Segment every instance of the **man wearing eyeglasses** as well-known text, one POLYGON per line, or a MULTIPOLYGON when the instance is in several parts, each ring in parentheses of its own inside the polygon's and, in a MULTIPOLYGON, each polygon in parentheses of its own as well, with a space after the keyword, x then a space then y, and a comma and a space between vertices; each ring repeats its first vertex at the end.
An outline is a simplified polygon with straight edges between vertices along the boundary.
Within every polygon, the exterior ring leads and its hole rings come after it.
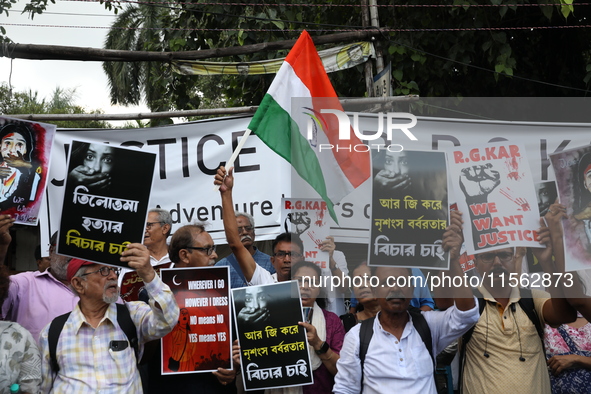
MULTIPOLYGON (((516 259, 514 248, 505 248, 475 255, 475 266, 483 279, 477 295, 483 299, 480 317, 469 340, 465 339, 465 359, 462 374, 463 393, 505 392, 538 393, 550 394, 551 390, 543 343, 536 326, 536 318, 540 323, 540 329, 545 323, 555 326, 576 320, 576 312, 565 299, 560 287, 546 288, 551 294, 532 288, 530 300, 525 296, 530 296, 529 290, 519 288, 519 283, 510 278, 519 278, 516 265, 522 259, 516 259)), ((546 248, 531 248, 534 254, 543 266, 552 265, 552 250, 548 242, 546 248)))
MULTIPOLYGON (((60 333, 56 351, 59 373, 53 370, 50 364, 48 337, 49 325, 44 328, 40 337, 40 347, 43 355, 42 362, 42 371, 43 377, 42 392, 105 392, 142 393, 142 386, 135 353, 119 323, 116 302, 119 296, 117 281, 118 269, 74 258, 68 266, 67 275, 71 288, 80 296, 80 301, 68 317, 60 333)), ((140 301, 125 303, 137 332, 140 358, 143 351, 143 343, 163 337, 172 330, 179 317, 179 308, 169 287, 162 282, 150 264, 149 253, 144 244, 132 243, 122 254, 121 261, 126 263, 135 270, 144 283, 150 298, 149 304, 140 301)))
POLYGON ((151 266, 155 266, 170 262, 168 251, 167 239, 171 232, 172 226, 172 219, 169 211, 159 208, 154 208, 149 211, 144 236, 144 240, 143 244, 147 247, 150 253, 151 266))
POLYGON ((169 252, 171 260, 174 264, 174 268, 189 267, 202 267, 214 265, 217 258, 216 248, 213 239, 202 224, 191 224, 178 228, 171 239, 169 252))
MULTIPOLYGON (((276 272, 271 262, 271 256, 258 250, 254 244, 255 236, 255 228, 254 219, 250 214, 243 212, 236 212, 236 221, 241 242, 251 255, 257 264, 268 271, 272 274, 276 272)), ((230 270, 231 288, 247 287, 247 281, 243 274, 235 255, 233 253, 214 264, 217 266, 229 266, 230 270)))
MULTIPOLYGON (((168 392, 178 394, 188 394, 199 393, 204 394, 215 393, 224 394, 235 393, 235 385, 227 385, 235 379, 235 370, 220 369, 212 374, 207 373, 195 374, 162 375, 160 362, 161 356, 159 347, 158 352, 150 361, 148 366, 149 378, 149 388, 148 393, 159 393, 168 392)), ((213 266, 217 258, 216 249, 213 239, 202 224, 190 224, 178 228, 171 238, 169 252, 173 264, 172 268, 199 267, 213 266)))

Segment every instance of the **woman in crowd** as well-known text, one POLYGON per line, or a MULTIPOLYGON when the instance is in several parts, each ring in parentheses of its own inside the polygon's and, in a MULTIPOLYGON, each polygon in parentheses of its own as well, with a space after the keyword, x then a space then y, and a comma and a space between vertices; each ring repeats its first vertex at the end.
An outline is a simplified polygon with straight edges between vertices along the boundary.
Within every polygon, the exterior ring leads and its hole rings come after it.
POLYGON ((572 323, 562 325, 557 328, 553 328, 547 325, 545 327, 545 337, 544 342, 551 374, 552 392, 555 394, 578 392, 587 392, 591 383, 591 341, 591 325, 579 312, 576 321, 572 323))
MULTIPOLYGON (((31 334, 19 324, 8 321, 0 321, 0 394, 6 394, 10 393, 10 388, 14 383, 20 386, 20 393, 36 394, 39 390, 41 382, 41 360, 39 351, 36 343, 31 334)), ((3 303, 7 295, 10 282, 7 268, 4 266, 0 266, 0 305, 3 303)))
POLYGON ((336 365, 345 335, 345 331, 337 315, 324 309, 325 300, 321 295, 321 288, 313 285, 320 282, 321 271, 318 266, 310 262, 302 261, 292 267, 292 278, 299 282, 302 307, 313 307, 311 324, 300 322, 299 325, 306 327, 314 379, 314 384, 301 387, 303 393, 313 394, 332 393, 334 382, 334 377, 337 371, 336 365))
POLYGON ((376 298, 374 296, 368 279, 371 277, 371 270, 364 261, 352 271, 353 294, 358 301, 358 305, 363 306, 355 313, 350 313, 340 316, 341 319, 346 332, 348 332, 352 327, 366 319, 376 316, 380 308, 376 298))

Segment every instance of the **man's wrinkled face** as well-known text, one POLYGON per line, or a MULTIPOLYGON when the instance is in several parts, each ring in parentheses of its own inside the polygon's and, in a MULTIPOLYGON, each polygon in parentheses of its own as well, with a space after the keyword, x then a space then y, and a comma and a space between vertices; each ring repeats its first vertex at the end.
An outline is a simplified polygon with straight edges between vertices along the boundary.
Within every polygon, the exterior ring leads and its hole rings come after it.
POLYGON ((167 234, 169 230, 169 226, 163 223, 159 222, 159 214, 155 212, 151 212, 148 214, 148 218, 144 234, 144 245, 149 248, 152 246, 160 244, 166 242, 167 234))
POLYGON ((118 275, 113 268, 105 265, 93 264, 94 265, 87 266, 84 274, 84 278, 82 282, 84 287, 84 296, 92 300, 102 299, 106 303, 113 303, 117 301, 119 297, 118 279, 118 275))
POLYGON ((239 233, 240 239, 243 245, 248 249, 253 245, 255 236, 254 228, 246 217, 242 216, 238 216, 236 220, 237 220, 238 231, 239 233))

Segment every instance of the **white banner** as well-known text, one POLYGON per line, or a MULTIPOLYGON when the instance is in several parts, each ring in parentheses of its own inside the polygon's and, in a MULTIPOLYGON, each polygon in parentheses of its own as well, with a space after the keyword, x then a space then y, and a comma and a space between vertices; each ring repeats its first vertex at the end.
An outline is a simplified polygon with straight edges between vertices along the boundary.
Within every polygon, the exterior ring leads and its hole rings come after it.
MULTIPOLYGON (((212 225, 208 228, 217 244, 225 243, 223 231, 219 193, 213 190, 213 175, 216 168, 230 157, 233 149, 252 117, 232 117, 155 128, 122 130, 86 130, 72 131, 58 130, 52 156, 48 190, 51 229, 44 228, 47 234, 57 230, 63 196, 63 182, 66 172, 65 146, 73 139, 94 140, 118 145, 133 146, 157 153, 157 167, 151 199, 151 207, 159 206, 171 211, 174 223, 173 230, 194 221, 206 221, 212 225)), ((525 146, 534 182, 555 179, 548 155, 559 151, 589 144, 590 123, 571 124, 483 121, 418 117, 418 124, 410 129, 418 141, 412 141, 399 129, 393 129, 391 143, 401 145, 408 150, 436 150, 449 151, 456 146, 485 145, 490 142, 507 141, 525 146)), ((291 189, 298 198, 318 198, 317 194, 306 184, 294 177, 288 163, 266 147, 256 136, 251 136, 236 163, 234 200, 240 211, 252 212, 256 223, 258 240, 271 239, 280 232, 281 197, 292 197, 291 189)), ((369 238, 371 181, 368 181, 345 198, 335 208, 339 221, 339 227, 332 223, 331 233, 338 242, 367 243, 369 238)), ((359 128, 362 132, 375 134, 379 125, 377 115, 359 115, 359 128)), ((366 141, 371 148, 376 148, 380 140, 366 141)), ((352 147, 360 150, 367 149, 367 145, 352 147)), ((457 200, 450 194, 450 203, 457 200)))
MULTIPOLYGON (((150 201, 150 207, 160 207, 171 211, 173 222, 173 231, 180 226, 201 220, 210 224, 208 228, 216 243, 225 243, 221 214, 221 202, 219 193, 213 190, 213 175, 218 167, 228 160, 240 137, 244 132, 251 117, 219 119, 154 128, 121 130, 60 130, 56 135, 49 179, 48 194, 50 225, 49 234, 57 230, 63 198, 63 186, 66 173, 66 158, 67 146, 75 139, 110 143, 119 146, 131 146, 157 154, 155 176, 150 201)), ((255 217, 258 240, 272 239, 280 232, 279 223, 281 212, 280 205, 282 194, 290 194, 289 164, 272 152, 255 136, 249 138, 235 163, 236 185, 234 189, 234 201, 238 210, 250 213, 255 217)))

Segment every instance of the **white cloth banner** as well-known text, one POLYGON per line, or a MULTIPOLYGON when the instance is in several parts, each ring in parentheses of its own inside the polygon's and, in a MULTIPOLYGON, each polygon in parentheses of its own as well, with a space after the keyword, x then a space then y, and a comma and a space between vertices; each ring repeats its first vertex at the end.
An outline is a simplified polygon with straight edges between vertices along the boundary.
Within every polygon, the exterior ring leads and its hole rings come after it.
MULTIPOLYGON (((221 214, 221 204, 219 193, 213 190, 213 175, 217 167, 229 158, 238 138, 245 130, 251 117, 222 118, 162 127, 124 130, 58 130, 54 144, 47 198, 49 205, 50 226, 42 229, 46 236, 57 229, 63 197, 63 182, 66 172, 65 145, 74 139, 93 140, 119 145, 134 146, 157 153, 157 166, 150 207, 160 206, 171 211, 174 223, 173 231, 180 226, 196 221, 205 221, 211 224, 208 228, 217 244, 225 243, 221 214)), ((488 121, 428 118, 419 117, 417 125, 410 129, 418 141, 411 141, 402 130, 392 131, 393 143, 412 150, 435 150, 450 151, 456 146, 485 145, 490 142, 507 141, 525 146, 533 181, 555 180, 548 154, 588 144, 590 124, 564 124, 488 121)), ((281 197, 292 198, 291 189, 298 198, 318 198, 317 194, 306 184, 295 177, 288 163, 268 149, 256 136, 251 136, 236 163, 234 200, 240 211, 252 212, 256 223, 258 240, 271 239, 281 231, 281 197)), ((338 242, 367 243, 369 238, 371 185, 370 179, 335 206, 340 228, 332 223, 331 233, 338 242)), ((359 115, 359 129, 369 134, 378 131, 378 115, 359 115)), ((375 139, 353 149, 364 150, 368 146, 375 148, 380 141, 375 139)), ((450 194, 450 203, 457 200, 450 194)))

